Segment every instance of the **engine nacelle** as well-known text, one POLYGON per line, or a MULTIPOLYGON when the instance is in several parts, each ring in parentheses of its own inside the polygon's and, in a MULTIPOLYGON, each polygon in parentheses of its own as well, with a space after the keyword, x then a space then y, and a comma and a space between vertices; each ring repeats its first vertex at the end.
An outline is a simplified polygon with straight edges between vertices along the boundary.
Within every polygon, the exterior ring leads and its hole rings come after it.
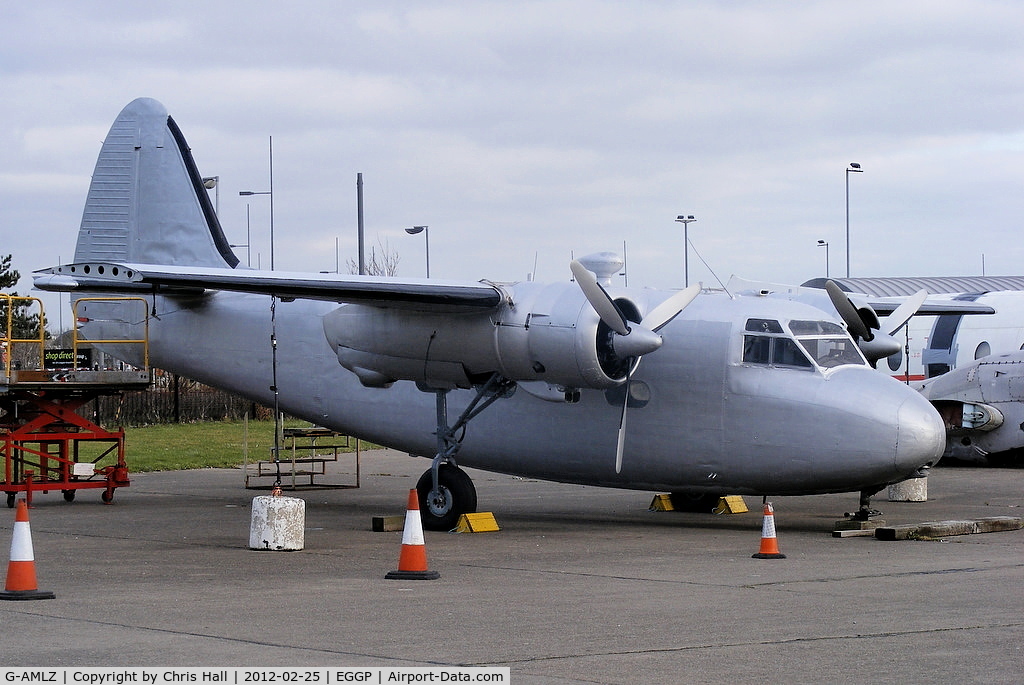
MULTIPOLYGON (((578 287, 570 283, 548 284, 520 283, 506 289, 510 297, 498 310, 482 314, 437 313, 362 305, 344 305, 324 317, 324 332, 342 365, 357 375, 366 386, 382 387, 399 380, 412 380, 435 388, 472 387, 496 372, 516 381, 542 381, 565 388, 608 388, 624 383, 631 360, 617 356, 612 343, 615 334, 598 317, 578 287)), ((615 301, 630 320, 639 320, 637 306, 627 299, 615 301)))

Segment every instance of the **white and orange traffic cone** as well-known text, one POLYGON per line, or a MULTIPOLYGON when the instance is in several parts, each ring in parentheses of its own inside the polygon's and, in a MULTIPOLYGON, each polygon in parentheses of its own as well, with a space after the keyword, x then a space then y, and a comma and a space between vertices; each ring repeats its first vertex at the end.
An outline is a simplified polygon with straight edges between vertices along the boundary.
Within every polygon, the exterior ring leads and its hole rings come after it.
POLYGON ((428 570, 420 511, 417 490, 412 488, 409 492, 406 518, 403 533, 403 538, 398 570, 387 573, 385 579, 415 580, 430 580, 440 578, 439 572, 428 570))
POLYGON ((764 513, 761 540, 759 552, 753 555, 752 558, 767 559, 782 559, 787 557, 780 553, 777 541, 773 509, 771 503, 765 501, 764 506, 764 513))
POLYGON ((0 594, 0 600, 17 600, 52 599, 56 597, 53 592, 38 590, 27 503, 23 498, 18 501, 10 553, 10 557, 5 588, 0 594))

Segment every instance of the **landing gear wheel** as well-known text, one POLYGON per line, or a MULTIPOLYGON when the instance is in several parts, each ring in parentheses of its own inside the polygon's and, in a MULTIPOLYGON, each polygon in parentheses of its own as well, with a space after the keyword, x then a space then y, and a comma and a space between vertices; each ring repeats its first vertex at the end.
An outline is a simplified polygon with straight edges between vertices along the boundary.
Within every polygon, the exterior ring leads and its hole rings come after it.
POLYGON ((76 490, 64 490, 62 492, 64 500, 69 503, 74 501, 76 494, 76 490))
POLYGON ((474 485, 470 477, 458 467, 443 463, 439 468, 438 477, 438 490, 433 492, 433 479, 431 470, 427 470, 419 480, 416 486, 423 525, 426 530, 445 531, 455 528, 462 514, 476 512, 477 496, 474 485))
POLYGON ((695 493, 683 492, 674 492, 670 494, 670 500, 675 511, 698 513, 711 513, 713 509, 717 506, 720 496, 716 494, 695 493))

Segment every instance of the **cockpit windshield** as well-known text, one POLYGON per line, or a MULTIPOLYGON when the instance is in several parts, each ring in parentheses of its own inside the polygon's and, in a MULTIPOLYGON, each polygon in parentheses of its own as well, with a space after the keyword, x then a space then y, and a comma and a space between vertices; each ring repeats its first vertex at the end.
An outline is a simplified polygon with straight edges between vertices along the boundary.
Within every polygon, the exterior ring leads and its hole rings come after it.
POLYGON ((842 327, 834 322, 822 321, 804 321, 794 320, 789 323, 790 330, 817 365, 823 368, 830 368, 846 364, 865 365, 866 362, 853 341, 842 327))
POLYGON ((750 319, 746 322, 743 349, 743 362, 747 363, 796 368, 812 369, 816 366, 825 369, 847 364, 862 365, 867 364, 853 341, 842 327, 834 322, 793 320, 788 325, 792 338, 778 321, 766 319, 750 319))

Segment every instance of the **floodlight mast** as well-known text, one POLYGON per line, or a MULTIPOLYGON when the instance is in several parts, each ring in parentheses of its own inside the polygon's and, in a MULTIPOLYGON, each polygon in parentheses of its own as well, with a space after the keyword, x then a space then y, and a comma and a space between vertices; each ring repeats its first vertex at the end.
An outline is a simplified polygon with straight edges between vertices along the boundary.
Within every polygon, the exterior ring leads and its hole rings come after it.
POLYGON ((426 270, 426 278, 430 279, 430 267, 429 244, 429 227, 425 225, 421 225, 403 229, 407 234, 414 235, 424 232, 425 240, 426 270))
POLYGON ((689 243, 688 238, 688 224, 697 220, 693 215, 678 215, 675 221, 684 224, 684 287, 688 287, 688 247, 689 243))
POLYGON ((850 235, 849 212, 849 173, 862 173, 863 171, 860 164, 856 162, 851 162, 846 169, 846 277, 850 278, 850 235))

